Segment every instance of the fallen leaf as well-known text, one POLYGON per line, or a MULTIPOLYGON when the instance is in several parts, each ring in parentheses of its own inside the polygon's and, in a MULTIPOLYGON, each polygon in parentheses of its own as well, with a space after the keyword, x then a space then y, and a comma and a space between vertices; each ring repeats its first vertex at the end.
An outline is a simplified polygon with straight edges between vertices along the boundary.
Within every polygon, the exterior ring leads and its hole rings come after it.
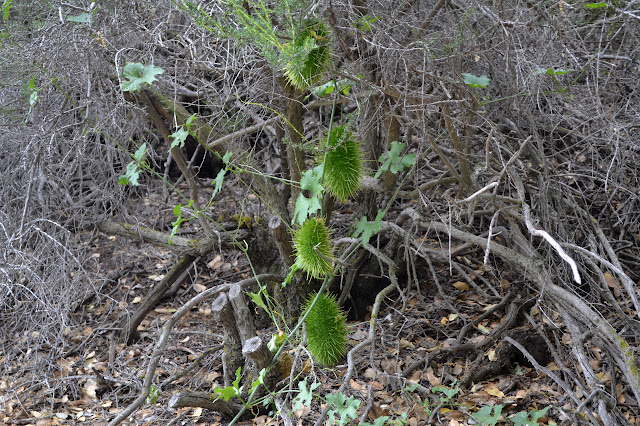
POLYGON ((363 388, 363 386, 354 380, 352 378, 350 381, 350 385, 354 390, 361 391, 363 388))
POLYGON ((485 391, 489 394, 493 396, 501 398, 504 397, 504 393, 499 390, 496 386, 495 384, 491 385, 487 385, 489 386, 485 387, 485 391))
POLYGON ((486 355, 490 361, 494 361, 496 358, 496 354, 494 349, 492 349, 488 351, 486 355))
POLYGON ((132 301, 131 303, 133 304, 137 304, 141 302, 142 301, 142 297, 138 296, 136 296, 132 301))
POLYGON ((606 284, 611 288, 617 288, 618 286, 616 282, 610 273, 605 273, 603 277, 605 281, 606 284))
POLYGON ((364 377, 371 379, 375 377, 376 375, 375 371, 373 368, 369 367, 370 368, 367 368, 363 374, 364 377))
POLYGON ((194 283, 193 286, 194 290, 199 293, 203 292, 203 291, 207 290, 207 287, 204 285, 198 283, 194 283))
POLYGON ((399 342, 401 347, 402 348, 406 348, 408 347, 414 349, 415 347, 415 345, 410 341, 401 338, 399 342))
POLYGON ((426 377, 429 382, 432 386, 439 386, 441 383, 441 379, 438 377, 436 377, 431 367, 429 367, 426 372, 426 377))
POLYGON ((460 291, 466 291, 470 290, 470 289, 469 285, 466 282, 458 281, 452 284, 456 289, 457 289, 460 291))
POLYGON ((224 262, 222 256, 218 254, 218 255, 215 256, 214 259, 207 263, 207 266, 211 269, 218 269, 224 262))
POLYGON ((99 388, 95 379, 92 378, 87 380, 83 388, 84 394, 90 398, 92 400, 97 400, 96 390, 99 388))

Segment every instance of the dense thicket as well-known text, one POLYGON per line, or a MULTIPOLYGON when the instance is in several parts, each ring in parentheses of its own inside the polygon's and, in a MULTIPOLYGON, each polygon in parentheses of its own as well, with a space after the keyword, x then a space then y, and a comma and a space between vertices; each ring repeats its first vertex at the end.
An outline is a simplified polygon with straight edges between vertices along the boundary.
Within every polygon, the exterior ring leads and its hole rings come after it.
MULTIPOLYGON (((248 256, 256 273, 286 275, 295 258, 292 221, 302 173, 324 160, 317 152, 332 125, 345 125, 361 142, 366 176, 348 205, 325 196, 323 210, 332 228, 340 274, 326 284, 355 319, 363 319, 379 291, 395 285, 386 302, 403 301, 427 285, 445 311, 461 313, 447 283, 462 280, 487 303, 498 305, 507 325, 490 336, 497 340, 510 336, 509 328, 526 327, 541 336, 560 372, 555 381, 583 421, 625 424, 626 408, 614 407, 619 382, 631 407, 640 405, 640 376, 635 355, 640 340, 637 291, 640 280, 640 91, 640 12, 637 1, 590 2, 349 1, 276 3, 265 5, 277 44, 252 30, 226 2, 15 2, 4 9, 0 47, 0 195, 0 343, 3 347, 1 379, 13 386, 70 386, 54 380, 60 358, 89 349, 101 333, 88 334, 83 342, 70 339, 72 329, 86 326, 85 304, 108 304, 110 310, 90 326, 108 329, 147 314, 122 305, 111 289, 114 281, 99 258, 90 256, 99 228, 123 236, 108 221, 135 226, 130 236, 140 236, 144 226, 169 235, 175 205, 196 197, 205 206, 214 189, 212 181, 226 165, 214 154, 234 153, 220 195, 182 229, 204 244, 195 250, 186 239, 177 259, 206 262, 222 247, 234 247, 216 222, 229 211, 258 220, 250 231, 248 256), (328 46, 323 71, 309 88, 292 85, 290 50, 302 30, 311 46, 328 46), (122 91, 122 68, 132 62, 163 68, 154 83, 137 92, 122 91), (148 167, 137 186, 117 185, 133 154, 144 142, 148 167), (405 145, 398 157, 415 154, 415 164, 375 176, 396 141, 405 145), (367 247, 351 236, 363 215, 372 222, 379 210, 386 212, 367 247), (183 150, 169 150, 170 136, 193 114, 196 118, 183 150), (597 353, 611 379, 607 388, 599 382, 591 362, 597 353), (345 90, 321 96, 314 88, 332 82, 345 90)), ((473 317, 450 334, 458 337, 453 348, 431 352, 395 374, 404 378, 435 361, 466 351, 474 366, 462 380, 464 387, 484 379, 483 355, 493 342, 468 342, 473 317)), ((283 329, 296 323, 301 307, 320 282, 309 283, 300 271, 286 289, 278 283, 268 289, 282 307, 283 329)), ((258 3, 239 2, 247 16, 257 18, 262 11, 258 3)), ((123 253, 111 265, 128 265, 123 253)), ((382 332, 372 326, 371 345, 382 332)))

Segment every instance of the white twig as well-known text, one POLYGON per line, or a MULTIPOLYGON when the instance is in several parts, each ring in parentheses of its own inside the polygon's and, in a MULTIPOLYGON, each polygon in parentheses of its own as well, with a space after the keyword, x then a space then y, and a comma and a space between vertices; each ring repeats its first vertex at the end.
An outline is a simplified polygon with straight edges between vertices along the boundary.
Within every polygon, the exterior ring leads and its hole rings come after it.
POLYGON ((490 252, 491 240, 493 236, 493 228, 500 212, 501 211, 496 211, 498 212, 495 212, 490 222, 488 233, 487 241, 487 245, 485 251, 483 262, 484 265, 487 265, 490 252))
POLYGON ((532 235, 542 237, 557 251, 560 257, 570 265, 573 274, 573 278, 576 283, 581 284, 581 278, 575 261, 564 251, 560 245, 550 234, 543 230, 536 229, 531 222, 530 217, 530 207, 525 203, 523 203, 524 217, 527 228, 532 235))
POLYGON ((476 197, 485 192, 493 188, 498 186, 498 182, 492 182, 484 187, 477 191, 473 194, 466 198, 457 202, 458 203, 463 203, 468 202, 472 200, 476 197))

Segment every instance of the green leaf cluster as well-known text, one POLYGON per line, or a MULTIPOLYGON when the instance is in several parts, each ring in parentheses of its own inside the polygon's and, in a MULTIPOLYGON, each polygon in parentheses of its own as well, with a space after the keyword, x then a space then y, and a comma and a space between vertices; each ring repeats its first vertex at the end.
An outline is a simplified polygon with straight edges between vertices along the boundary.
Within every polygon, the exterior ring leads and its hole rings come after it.
POLYGON ((156 404, 159 396, 159 388, 156 384, 152 384, 149 389, 149 393, 146 399, 146 403, 151 405, 156 404))
MULTIPOLYGON (((479 422, 479 423, 485 426, 495 426, 499 421, 504 405, 499 404, 495 406, 485 406, 471 416, 479 422)), ((538 410, 532 410, 527 413, 526 411, 521 411, 508 418, 516 426, 538 426, 538 420, 546 414, 550 407, 545 407, 544 409, 538 410)))
POLYGON ((486 75, 476 76, 472 74, 467 73, 463 73, 462 75, 464 83, 474 88, 486 88, 491 81, 486 75))
POLYGON ((144 65, 140 63, 127 63, 122 70, 122 75, 123 79, 122 86, 122 91, 136 91, 141 89, 143 84, 150 84, 156 80, 155 76, 164 73, 164 69, 151 65, 144 65))
POLYGON ((233 397, 240 396, 242 392, 243 387, 239 385, 241 377, 241 367, 237 367, 239 368, 235 371, 236 378, 230 386, 224 388, 218 387, 219 386, 214 387, 214 392, 220 395, 225 401, 229 401, 229 399, 233 397))
POLYGON ((132 161, 127 164, 125 174, 120 176, 117 184, 122 185, 132 184, 130 185, 138 186, 139 184, 138 180, 140 175, 140 170, 146 166, 143 162, 145 153, 147 152, 146 143, 143 143, 135 152, 133 156, 135 161, 132 161))
POLYGON ((391 173, 396 174, 405 168, 414 165, 416 154, 409 154, 402 156, 400 155, 405 146, 405 144, 394 141, 391 143, 390 150, 382 154, 378 160, 381 164, 381 165, 374 177, 377 179, 386 171, 390 171, 391 173))
POLYGON ((352 396, 348 398, 341 392, 328 395, 325 400, 337 408, 328 411, 328 424, 331 425, 335 424, 342 425, 346 425, 353 419, 357 418, 357 410, 361 402, 360 400, 356 399, 352 396), (336 414, 340 414, 340 418, 336 418, 336 414))

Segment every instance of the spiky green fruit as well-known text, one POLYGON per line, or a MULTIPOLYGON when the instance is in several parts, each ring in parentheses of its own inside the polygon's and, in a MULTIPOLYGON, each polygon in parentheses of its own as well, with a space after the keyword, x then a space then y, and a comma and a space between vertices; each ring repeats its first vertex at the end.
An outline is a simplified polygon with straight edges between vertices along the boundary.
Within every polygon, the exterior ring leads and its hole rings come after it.
POLYGON ((296 35, 292 43, 285 45, 283 51, 286 61, 284 72, 287 79, 294 86, 302 90, 306 90, 310 86, 318 81, 327 69, 330 59, 330 52, 328 35, 328 31, 325 25, 321 21, 315 20, 308 20, 301 28, 296 35))
POLYGON ((359 189, 363 174, 362 159, 363 155, 359 141, 354 138, 353 133, 344 126, 335 126, 332 129, 328 138, 328 149, 324 161, 324 173, 325 187, 337 198, 344 202, 348 198, 359 189))
POLYGON ((308 344, 308 348, 314 360, 325 366, 331 366, 338 362, 346 352, 347 342, 347 337, 346 316, 344 312, 338 305, 335 298, 329 295, 321 294, 316 302, 310 310, 309 308, 315 296, 315 294, 309 299, 305 308, 305 312, 309 311, 305 321, 308 344))
POLYGON ((294 231, 294 247, 296 255, 296 263, 298 267, 314 278, 321 278, 329 274, 333 271, 333 258, 332 249, 330 241, 330 233, 325 224, 324 219, 315 217, 309 217, 298 230, 294 231))

